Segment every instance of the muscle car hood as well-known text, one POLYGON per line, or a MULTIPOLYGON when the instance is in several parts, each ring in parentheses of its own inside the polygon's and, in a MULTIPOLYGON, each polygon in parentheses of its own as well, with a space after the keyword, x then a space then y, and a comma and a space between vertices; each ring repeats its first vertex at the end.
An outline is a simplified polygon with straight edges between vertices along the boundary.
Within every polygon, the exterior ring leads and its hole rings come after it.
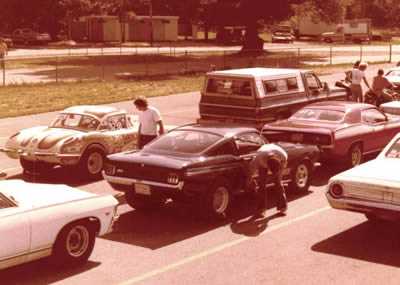
POLYGON ((82 134, 83 132, 75 130, 59 128, 54 128, 42 126, 43 127, 36 127, 23 130, 18 133, 15 137, 10 139, 6 146, 13 143, 20 147, 26 147, 33 142, 39 149, 48 149, 52 147, 62 140, 66 139, 70 137, 82 134))
POLYGON ((43 207, 88 198, 97 195, 86 192, 64 185, 56 185, 44 184, 28 183, 21 180, 4 180, 0 182, 0 192, 1 192, 8 197, 12 197, 18 202, 18 206, 25 209, 29 209, 43 207))
POLYGON ((151 166, 167 168, 172 169, 181 169, 185 167, 189 164, 200 160, 200 158, 182 157, 164 155, 141 151, 137 152, 129 152, 114 154, 107 157, 109 160, 115 164, 121 163, 126 164, 138 164, 147 166, 151 166))
POLYGON ((400 162, 400 158, 378 158, 363 164, 341 173, 331 178, 331 181, 339 181, 372 185, 377 185, 391 187, 400 188, 400 178, 398 173, 400 162))
POLYGON ((311 121, 301 120, 283 120, 270 124, 266 124, 263 128, 263 130, 269 130, 292 131, 301 132, 320 133, 330 133, 344 126, 339 123, 328 123, 311 121))

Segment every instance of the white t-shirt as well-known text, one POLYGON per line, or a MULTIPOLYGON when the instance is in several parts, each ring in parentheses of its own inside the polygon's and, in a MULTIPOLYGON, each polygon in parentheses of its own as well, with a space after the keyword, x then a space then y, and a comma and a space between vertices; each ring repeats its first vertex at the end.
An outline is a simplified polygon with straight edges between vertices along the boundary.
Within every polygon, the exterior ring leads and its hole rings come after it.
POLYGON ((358 69, 353 69, 352 72, 352 84, 360 85, 361 83, 362 78, 365 76, 364 72, 358 69))
POLYGON ((147 110, 139 112, 139 121, 141 128, 141 132, 140 130, 141 135, 157 135, 157 122, 161 120, 161 116, 159 111, 155 108, 151 106, 148 106, 147 110))
POLYGON ((288 159, 288 155, 286 151, 281 147, 278 145, 272 143, 268 143, 261 146, 257 151, 260 152, 267 152, 276 151, 281 154, 281 155, 285 157, 286 161, 288 159))

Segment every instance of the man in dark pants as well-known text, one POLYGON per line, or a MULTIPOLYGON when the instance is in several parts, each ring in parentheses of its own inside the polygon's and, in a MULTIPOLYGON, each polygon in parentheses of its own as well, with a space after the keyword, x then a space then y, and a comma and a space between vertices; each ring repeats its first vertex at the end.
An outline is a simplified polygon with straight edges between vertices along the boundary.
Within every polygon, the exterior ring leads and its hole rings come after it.
POLYGON ((160 113, 157 109, 153 107, 148 105, 147 99, 144 97, 140 97, 134 100, 135 108, 140 111, 139 116, 138 144, 138 148, 141 149, 147 144, 157 137, 158 135, 162 135, 164 132, 164 128, 160 113), (159 130, 156 130, 158 126, 159 130))
POLYGON ((282 174, 287 162, 287 153, 280 146, 273 144, 266 144, 261 147, 258 150, 254 159, 250 163, 249 168, 250 172, 249 177, 249 184, 253 182, 258 171, 258 205, 257 209, 260 214, 264 215, 267 208, 267 202, 268 196, 266 186, 268 176, 268 172, 271 172, 273 179, 274 188, 277 198, 277 209, 281 214, 285 214, 287 210, 287 201, 285 191, 282 182, 282 174))

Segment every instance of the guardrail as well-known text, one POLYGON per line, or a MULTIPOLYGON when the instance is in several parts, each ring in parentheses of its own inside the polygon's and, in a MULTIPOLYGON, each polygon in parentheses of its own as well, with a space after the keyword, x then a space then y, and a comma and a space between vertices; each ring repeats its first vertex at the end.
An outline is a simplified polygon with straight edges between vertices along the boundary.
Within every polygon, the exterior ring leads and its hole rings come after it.
POLYGON ((318 65, 348 64, 360 60, 371 62, 390 62, 400 60, 400 46, 388 44, 389 45, 325 45, 298 47, 270 47, 261 53, 256 51, 241 52, 239 47, 201 47, 188 50, 184 48, 173 47, 143 48, 111 48, 89 49, 84 53, 79 49, 73 50, 55 55, 50 52, 33 57, 17 56, 7 56, 2 62, 2 85, 15 84, 91 80, 102 80, 135 79, 154 76, 165 76, 204 72, 217 69, 227 69, 249 67, 310 67, 318 65))

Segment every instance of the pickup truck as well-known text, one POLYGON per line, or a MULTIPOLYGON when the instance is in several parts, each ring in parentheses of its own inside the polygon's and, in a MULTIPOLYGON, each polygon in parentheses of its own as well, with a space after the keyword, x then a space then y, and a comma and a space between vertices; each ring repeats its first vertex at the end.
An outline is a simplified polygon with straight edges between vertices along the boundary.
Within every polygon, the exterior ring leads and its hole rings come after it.
POLYGON ((309 70, 297 69, 267 68, 248 68, 246 69, 239 69, 219 71, 215 71, 207 73, 199 105, 199 109, 200 115, 199 122, 209 121, 242 123, 248 125, 261 129, 264 124, 270 122, 280 119, 285 119, 304 106, 312 103, 329 100, 344 100, 346 97, 346 92, 343 88, 330 89, 327 83, 321 81, 315 73, 309 70))

